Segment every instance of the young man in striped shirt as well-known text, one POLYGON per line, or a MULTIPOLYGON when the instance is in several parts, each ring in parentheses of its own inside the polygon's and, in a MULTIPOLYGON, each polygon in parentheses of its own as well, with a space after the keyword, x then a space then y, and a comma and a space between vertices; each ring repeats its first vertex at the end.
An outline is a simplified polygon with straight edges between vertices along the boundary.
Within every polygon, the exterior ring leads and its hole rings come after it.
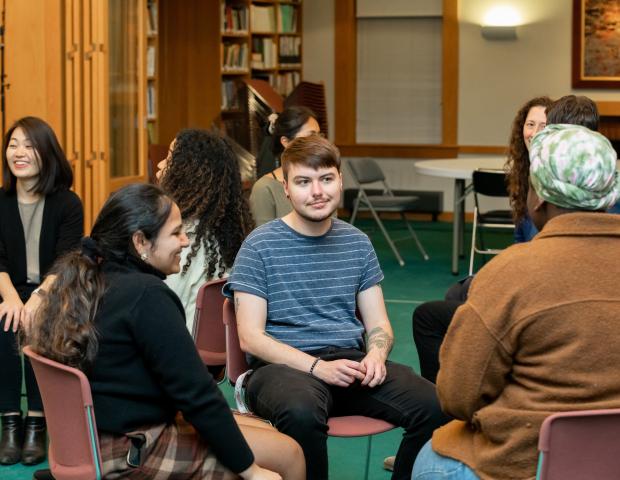
POLYGON ((327 452, 327 420, 330 415, 364 415, 383 419, 406 429, 394 466, 393 479, 410 478, 413 462, 419 450, 435 429, 449 419, 440 410, 433 385, 415 374, 410 368, 387 360, 394 339, 379 283, 384 278, 375 253, 367 236, 354 227, 331 216, 340 202, 342 187, 339 152, 330 142, 318 136, 295 139, 283 153, 284 187, 294 209, 290 214, 259 227, 250 234, 239 251, 225 291, 233 294, 242 349, 248 353, 254 370, 247 383, 247 402, 254 412, 272 421, 278 429, 296 439, 305 451, 308 479, 325 479, 328 475, 327 452))

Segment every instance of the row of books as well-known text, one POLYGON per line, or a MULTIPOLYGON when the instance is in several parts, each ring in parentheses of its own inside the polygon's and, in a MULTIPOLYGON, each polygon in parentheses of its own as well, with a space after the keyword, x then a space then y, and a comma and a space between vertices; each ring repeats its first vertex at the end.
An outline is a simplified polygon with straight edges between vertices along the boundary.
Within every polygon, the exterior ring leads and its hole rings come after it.
POLYGON ((272 6, 267 6, 251 5, 251 27, 253 31, 264 32, 275 32, 276 30, 275 8, 272 6))
POLYGON ((147 118, 155 119, 156 115, 156 94, 155 87, 152 83, 147 86, 147 118))
POLYGON ((251 64, 252 68, 276 68, 278 61, 278 57, 276 45, 272 38, 258 37, 252 37, 252 59, 251 64))
POLYGON ((248 29, 248 8, 242 5, 234 5, 223 3, 221 5, 221 13, 220 17, 222 21, 221 28, 222 32, 232 32, 247 33, 248 29))
POLYGON ((293 65, 299 65, 301 61, 301 37, 293 37, 288 36, 279 38, 279 64, 289 66, 293 65))
POLYGON ((221 84, 221 97, 222 99, 221 110, 225 111, 236 110, 240 108, 240 104, 238 92, 238 87, 237 83, 233 80, 224 80, 221 84))
POLYGON ((156 49, 154 45, 150 45, 147 47, 146 64, 146 69, 147 77, 155 77, 156 53, 156 49))
POLYGON ((293 5, 286 4, 282 5, 278 5, 279 13, 276 20, 276 6, 251 5, 251 28, 253 32, 282 33, 296 33, 298 20, 298 7, 293 5))
POLYGON ((157 34, 158 28, 157 29, 158 21, 157 2, 149 0, 147 4, 147 34, 152 35, 157 34))
POLYGON ((278 31, 282 33, 293 33, 297 32, 297 22, 298 8, 292 5, 279 5, 278 26, 278 31))
POLYGON ((264 80, 270 83, 276 92, 283 96, 286 96, 290 94, 300 81, 300 72, 296 71, 275 74, 267 73, 254 73, 253 78, 264 80))
POLYGON ((222 68, 223 72, 230 71, 248 70, 248 45, 245 43, 223 43, 221 46, 222 50, 221 54, 222 62, 222 68))

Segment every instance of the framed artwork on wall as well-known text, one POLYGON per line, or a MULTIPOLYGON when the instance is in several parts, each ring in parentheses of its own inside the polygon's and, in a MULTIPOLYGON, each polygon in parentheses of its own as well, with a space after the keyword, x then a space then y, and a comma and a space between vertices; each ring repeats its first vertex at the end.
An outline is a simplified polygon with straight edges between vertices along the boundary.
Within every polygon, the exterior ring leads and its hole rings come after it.
POLYGON ((572 88, 620 88, 620 2, 616 0, 573 0, 572 64, 572 88))

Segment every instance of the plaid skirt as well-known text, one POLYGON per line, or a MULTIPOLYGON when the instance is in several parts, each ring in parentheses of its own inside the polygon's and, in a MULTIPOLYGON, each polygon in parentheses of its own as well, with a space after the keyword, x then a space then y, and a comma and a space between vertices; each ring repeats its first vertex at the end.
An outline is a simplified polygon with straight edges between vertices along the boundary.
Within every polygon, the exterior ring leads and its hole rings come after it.
POLYGON ((192 426, 184 420, 181 415, 177 415, 174 423, 148 427, 123 435, 104 433, 99 435, 104 479, 169 480, 187 480, 191 479, 218 480, 236 479, 240 478, 218 462, 215 456, 192 426))

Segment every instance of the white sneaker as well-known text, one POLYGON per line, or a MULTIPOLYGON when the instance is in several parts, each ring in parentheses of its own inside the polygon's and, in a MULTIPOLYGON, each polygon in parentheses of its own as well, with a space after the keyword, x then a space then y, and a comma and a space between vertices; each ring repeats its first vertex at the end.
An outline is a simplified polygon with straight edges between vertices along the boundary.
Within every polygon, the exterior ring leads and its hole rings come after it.
POLYGON ((394 467, 395 460, 395 456, 389 456, 384 459, 383 466, 384 469, 389 471, 393 471, 394 467))

